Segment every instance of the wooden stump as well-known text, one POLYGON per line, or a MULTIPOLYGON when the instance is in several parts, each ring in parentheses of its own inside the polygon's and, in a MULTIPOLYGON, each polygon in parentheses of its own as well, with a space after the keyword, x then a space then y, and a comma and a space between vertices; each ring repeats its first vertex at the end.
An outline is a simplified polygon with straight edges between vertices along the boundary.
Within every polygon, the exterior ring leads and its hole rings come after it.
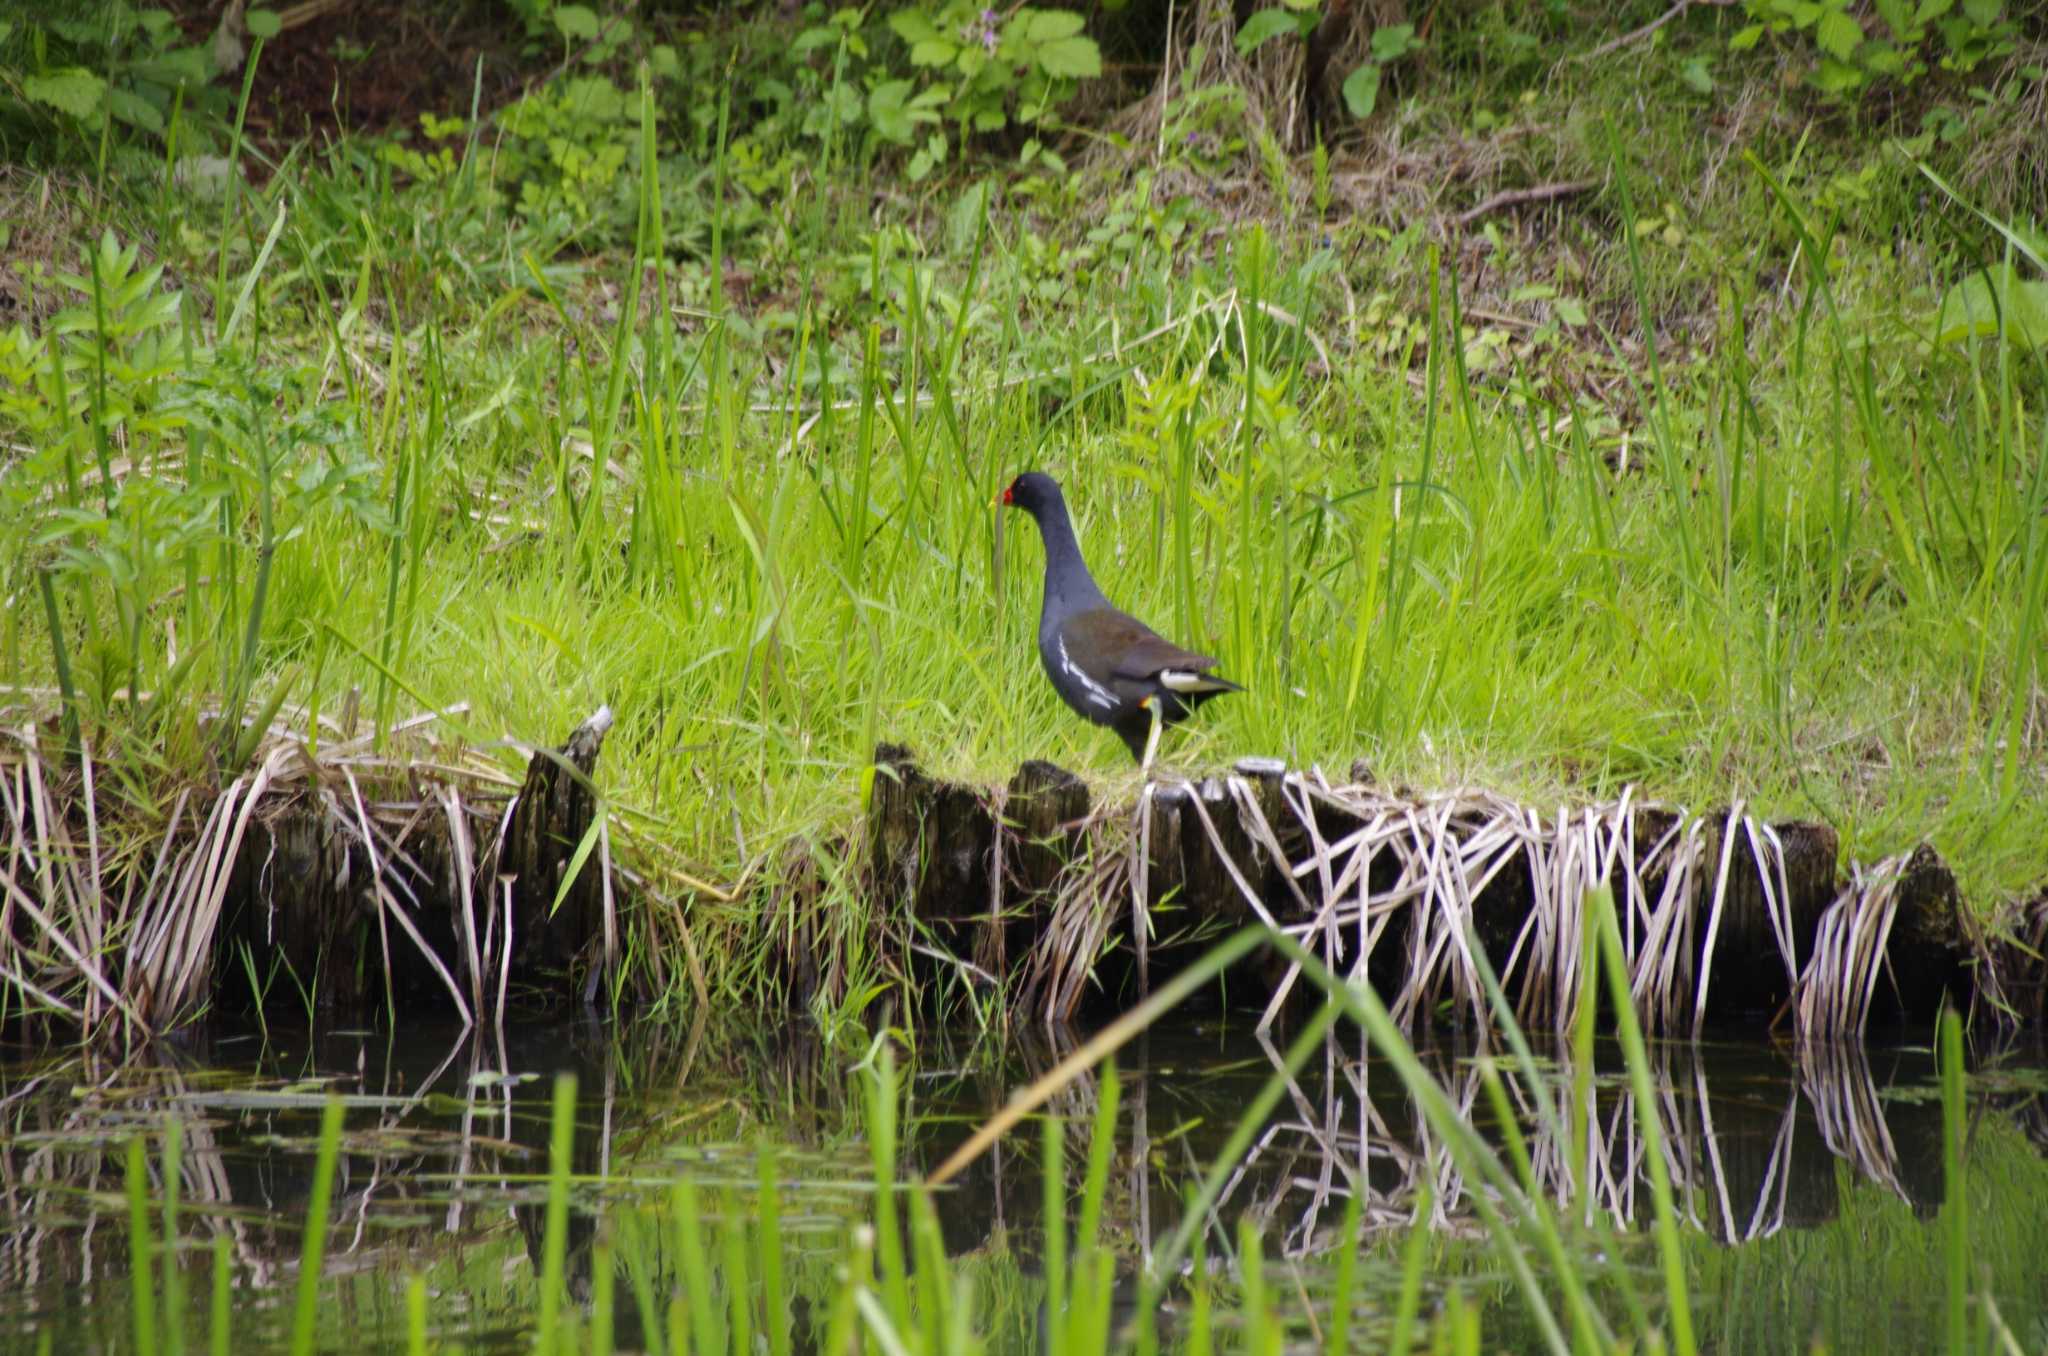
POLYGON ((1946 1002, 1967 1013, 1973 992, 1974 925, 1960 897, 1954 875, 1931 846, 1923 843, 1910 855, 1898 884, 1895 917, 1887 949, 1891 977, 1879 981, 1872 1019, 1924 1026, 1946 1002))
MULTIPOLYGON (((583 954, 616 933, 606 926, 606 891, 597 844, 584 842, 592 831, 597 800, 590 780, 613 717, 608 706, 599 708, 559 749, 536 749, 501 840, 496 885, 486 897, 501 909, 504 889, 510 888, 513 936, 512 968, 529 979, 544 978, 566 993, 568 975, 583 954), (580 853, 584 859, 565 893, 563 884, 580 853)), ((603 967, 593 963, 582 995, 589 1000, 603 967)), ((609 963, 611 956, 592 958, 609 963)))
MULTIPOLYGON (((1713 1022, 1749 1015, 1767 1020, 1787 1000, 1794 977, 1786 970, 1766 895, 1765 863, 1759 860, 1748 833, 1739 822, 1734 829, 1726 891, 1712 957, 1706 956, 1704 933, 1700 939, 1700 967, 1703 972, 1711 963, 1707 1013, 1713 1022)), ((1769 826, 1782 848, 1784 880, 1770 879, 1773 894, 1783 885, 1785 897, 1777 901, 1781 919, 1789 919, 1792 953, 1801 967, 1812 954, 1820 917, 1834 898, 1837 886, 1839 839, 1832 828, 1824 824, 1787 822, 1769 826)), ((1725 812, 1708 818, 1713 828, 1706 859, 1717 862, 1729 819, 1725 812)), ((1712 908, 1710 897, 1702 901, 1703 910, 1712 908)))
POLYGON ((1072 773, 1045 760, 1030 760, 1021 765, 1009 783, 1003 796, 1002 832, 992 850, 990 912, 975 931, 974 962, 992 975, 1005 975, 1022 956, 1048 915, 1061 876, 1083 846, 1082 825, 1090 810, 1091 797, 1086 783, 1072 773))

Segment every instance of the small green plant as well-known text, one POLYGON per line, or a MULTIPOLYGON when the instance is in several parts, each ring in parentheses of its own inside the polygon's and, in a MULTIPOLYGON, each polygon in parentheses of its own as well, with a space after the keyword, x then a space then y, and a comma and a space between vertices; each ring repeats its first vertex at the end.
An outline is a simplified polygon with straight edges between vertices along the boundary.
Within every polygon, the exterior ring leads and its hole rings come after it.
MULTIPOLYGON (((1407 56, 1422 46, 1413 23, 1400 23, 1375 26, 1370 38, 1371 57, 1352 70, 1342 83, 1341 93, 1348 111, 1358 120, 1369 118, 1376 108, 1383 69, 1407 56)), ((1278 37, 1306 41, 1322 19, 1320 8, 1310 0, 1285 0, 1281 5, 1255 11, 1240 24, 1234 41, 1238 56, 1245 57, 1278 37)))
POLYGON ((97 157, 116 126, 157 138, 165 137, 182 99, 182 115, 225 112, 225 93, 209 90, 214 67, 205 47, 186 43, 173 15, 166 10, 112 3, 91 14, 28 18, 35 8, 26 6, 12 17, 0 18, 0 133, 10 124, 30 139, 83 150, 87 157, 97 157))
MULTIPOLYGON (((909 46, 909 61, 921 76, 883 80, 869 91, 867 109, 876 136, 895 145, 918 145, 908 165, 909 178, 920 181, 946 160, 950 145, 964 145, 976 134, 999 132, 1011 125, 1034 129, 1050 122, 1055 109, 1073 95, 1078 81, 1101 75, 1101 57, 1095 42, 1084 34, 1085 20, 1073 11, 1020 7, 1005 13, 979 5, 978 0, 952 0, 936 8, 911 7, 891 15, 888 26, 909 46), (952 127, 951 137, 939 127, 942 122, 952 127)), ((1059 170, 1060 159, 1034 134, 1023 146, 1019 161, 1027 166, 1041 160, 1059 170)))
POLYGON ((622 174, 632 147, 636 114, 634 100, 602 74, 577 76, 551 84, 512 105, 499 117, 500 126, 510 135, 514 152, 509 162, 518 184, 517 210, 530 220, 559 220, 568 227, 586 224, 594 218, 631 219, 633 177, 622 174))
POLYGON ((1910 85, 1932 69, 1968 74, 1988 61, 2015 51, 2018 31, 1999 0, 1876 0, 1874 22, 1861 18, 1849 0, 1745 0, 1745 9, 1752 21, 1729 38, 1731 51, 1748 51, 1768 36, 1780 42, 1811 43, 1819 57, 1806 82, 1828 96, 1851 98, 1886 80, 1910 85))

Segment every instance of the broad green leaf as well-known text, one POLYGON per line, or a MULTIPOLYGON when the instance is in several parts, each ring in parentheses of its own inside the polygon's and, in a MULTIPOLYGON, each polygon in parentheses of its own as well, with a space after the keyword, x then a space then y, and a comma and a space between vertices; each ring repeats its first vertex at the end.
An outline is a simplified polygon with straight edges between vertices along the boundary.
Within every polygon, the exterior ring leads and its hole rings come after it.
POLYGON ((557 6, 553 13, 553 22, 565 39, 589 41, 596 38, 598 31, 598 18, 594 11, 583 5, 568 4, 557 6))
POLYGON ((957 45, 945 39, 935 37, 918 41, 911 47, 910 60, 916 66, 940 66, 951 62, 960 49, 957 45))
POLYGON ((107 84, 101 77, 79 67, 57 69, 43 75, 24 77, 21 83, 22 92, 28 99, 52 106, 76 118, 84 119, 93 117, 99 111, 107 84))
POLYGON ((1751 24, 1737 31, 1729 40, 1730 51, 1746 51, 1754 47, 1763 35, 1766 27, 1762 24, 1751 24))
POLYGON ((942 35, 925 13, 912 9, 904 9, 892 14, 887 21, 890 27, 905 43, 913 45, 938 39, 942 35))
POLYGON ((1240 57, 1246 56, 1274 38, 1283 35, 1300 36, 1302 24, 1297 16, 1283 8, 1275 7, 1261 10, 1253 14, 1239 27, 1235 40, 1236 50, 1240 57))
POLYGON ((265 9, 250 9, 244 13, 244 23, 251 36, 267 40, 276 38, 282 30, 280 18, 275 12, 265 9))
POLYGON ((1711 94, 1715 86, 1710 65, 1705 57, 1696 55, 1685 61, 1680 68, 1680 77, 1686 85, 1701 94, 1711 94))
POLYGON ((212 74, 209 52, 204 47, 188 46, 162 52, 152 59, 136 63, 128 69, 137 78, 173 88, 181 84, 195 88, 208 82, 212 74))
POLYGON ((1965 17, 1981 27, 1990 27, 2000 20, 2003 6, 2000 0, 1963 0, 1962 7, 1965 17))
POLYGON ((1576 328, 1584 327, 1589 321, 1586 312, 1581 302, 1571 298, 1559 298, 1554 304, 1554 310, 1559 320, 1566 325, 1576 328))
POLYGON ((901 79, 883 83, 870 92, 867 105, 868 116, 877 133, 886 140, 905 145, 912 143, 917 123, 936 121, 936 115, 925 109, 914 107, 911 102, 912 83, 901 79))
POLYGON ((1843 11, 1831 10, 1819 21, 1814 40, 1825 53, 1844 61, 1850 58, 1863 38, 1862 30, 1855 20, 1843 11))
POLYGON ((1854 66, 1829 57, 1824 57, 1810 79, 1815 87, 1829 93, 1842 93, 1860 88, 1865 82, 1864 74, 1854 66))
POLYGON ((1063 10, 1026 12, 1029 16, 1025 35, 1034 42, 1044 43, 1070 37, 1082 32, 1086 23, 1079 14, 1063 10))
POLYGON ((2001 336, 2026 350, 2048 348, 2048 281, 2020 279, 2010 265, 2003 264, 1973 274, 1949 290, 1942 300, 1936 322, 1936 340, 1946 344, 1960 343, 1971 337, 2001 336))
POLYGON ((1098 47, 1092 39, 1079 36, 1069 36, 1049 42, 1038 48, 1037 63, 1046 74, 1058 78, 1091 79, 1101 75, 1101 61, 1098 47))
POLYGON ((1391 64, 1415 50, 1421 45, 1415 38, 1415 26, 1411 24, 1395 24, 1378 27, 1371 36, 1370 47, 1375 61, 1382 65, 1391 64))
POLYGON ((154 134, 161 134, 165 128, 161 112, 147 100, 128 90, 116 87, 108 90, 108 108, 116 119, 154 134))
POLYGON ((1341 87, 1341 93, 1347 107, 1354 117, 1361 120, 1370 117, 1376 107, 1380 78, 1380 67, 1369 62, 1358 67, 1346 78, 1341 87))

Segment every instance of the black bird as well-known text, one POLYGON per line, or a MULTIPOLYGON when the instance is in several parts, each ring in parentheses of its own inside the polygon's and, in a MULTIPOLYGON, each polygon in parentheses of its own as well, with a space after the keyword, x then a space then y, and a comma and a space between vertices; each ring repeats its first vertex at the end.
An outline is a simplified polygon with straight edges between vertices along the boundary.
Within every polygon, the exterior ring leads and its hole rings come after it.
POLYGON ((1044 473, 1028 472, 1018 476, 1003 492, 1000 503, 1025 510, 1037 522, 1045 548, 1044 592, 1038 635, 1039 652, 1047 675, 1066 704, 1086 720, 1113 728, 1143 767, 1150 767, 1162 724, 1178 722, 1208 698, 1243 688, 1210 672, 1219 661, 1176 646, 1108 602, 1084 562, 1058 482, 1044 473))

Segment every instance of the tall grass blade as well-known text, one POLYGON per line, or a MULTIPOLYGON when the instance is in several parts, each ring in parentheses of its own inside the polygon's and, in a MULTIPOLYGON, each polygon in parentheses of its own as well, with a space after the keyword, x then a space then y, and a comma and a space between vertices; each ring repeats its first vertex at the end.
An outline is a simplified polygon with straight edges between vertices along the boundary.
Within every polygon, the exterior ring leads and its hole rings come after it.
POLYGON ((129 1259, 130 1263, 133 1335, 138 1356, 157 1356, 156 1303, 153 1282, 154 1269, 148 1211, 148 1188, 144 1140, 139 1134, 128 1140, 125 1173, 125 1186, 129 1215, 129 1259))
POLYGON ((549 1356, 555 1349, 557 1323, 563 1300, 569 1202, 568 1195, 575 1131, 577 1080, 573 1073, 561 1073, 554 1082, 550 1124, 548 1184, 545 1210, 537 1349, 544 1356, 549 1356))
POLYGON ((318 1298, 325 1251, 330 1206, 343 1117, 343 1104, 338 1096, 330 1095, 323 1107, 315 1169, 300 1256, 299 1273, 289 1345, 290 1356, 312 1356, 318 1318, 318 1298))

